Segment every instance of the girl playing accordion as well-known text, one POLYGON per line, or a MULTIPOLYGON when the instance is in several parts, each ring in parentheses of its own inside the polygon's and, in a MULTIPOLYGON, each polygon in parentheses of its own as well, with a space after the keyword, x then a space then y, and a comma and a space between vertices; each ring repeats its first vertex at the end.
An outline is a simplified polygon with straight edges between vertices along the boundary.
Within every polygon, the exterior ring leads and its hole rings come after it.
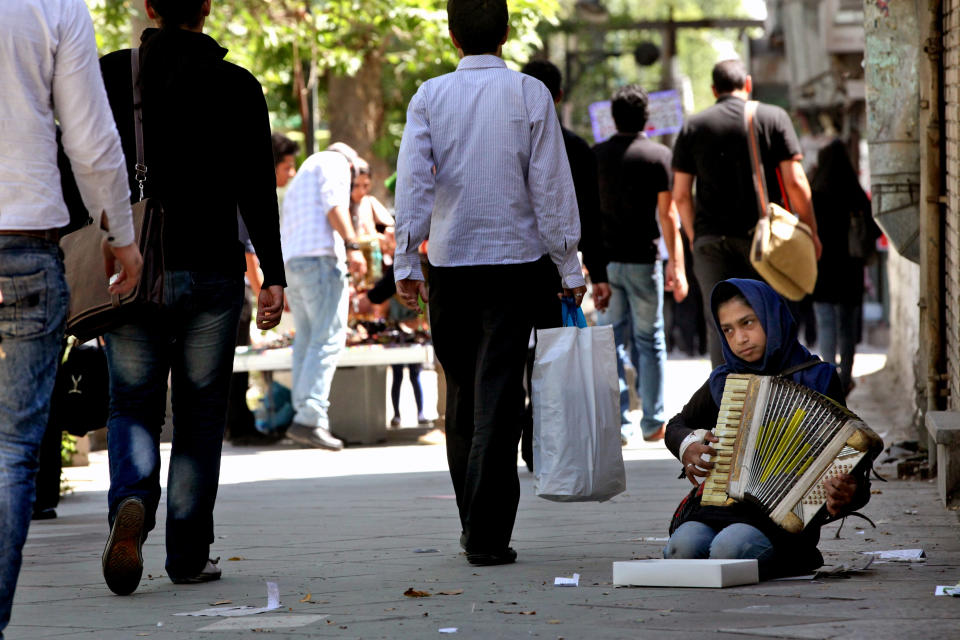
POLYGON ((828 477, 823 484, 827 509, 799 533, 791 533, 775 523, 756 506, 746 501, 720 507, 699 505, 704 485, 698 483, 715 465, 701 456, 715 457, 717 452, 711 444, 719 441, 711 431, 717 422, 727 374, 781 375, 822 394, 843 405, 845 398, 835 367, 812 355, 797 339, 797 325, 782 297, 766 284, 755 280, 731 279, 717 284, 711 293, 711 306, 716 327, 723 337, 722 346, 725 363, 715 369, 707 381, 667 425, 665 438, 667 447, 684 465, 684 476, 698 486, 678 508, 664 554, 664 558, 758 559, 760 579, 808 572, 822 565, 823 559, 817 548, 820 527, 865 505, 870 498, 870 484, 865 471, 828 477))

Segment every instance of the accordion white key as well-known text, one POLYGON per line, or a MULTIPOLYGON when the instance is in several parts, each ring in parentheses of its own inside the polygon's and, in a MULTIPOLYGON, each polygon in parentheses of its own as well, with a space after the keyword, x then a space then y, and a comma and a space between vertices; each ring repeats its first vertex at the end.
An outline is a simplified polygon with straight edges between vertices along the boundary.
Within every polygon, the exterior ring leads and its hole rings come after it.
POLYGON ((854 414, 829 398, 791 380, 774 376, 730 374, 726 380, 716 428, 713 433, 720 441, 711 445, 717 450, 716 465, 706 477, 701 505, 724 506, 740 501, 753 503, 781 527, 793 533, 802 531, 825 505, 826 497, 822 484, 826 477, 842 473, 852 473, 871 463, 883 448, 882 440, 854 414))

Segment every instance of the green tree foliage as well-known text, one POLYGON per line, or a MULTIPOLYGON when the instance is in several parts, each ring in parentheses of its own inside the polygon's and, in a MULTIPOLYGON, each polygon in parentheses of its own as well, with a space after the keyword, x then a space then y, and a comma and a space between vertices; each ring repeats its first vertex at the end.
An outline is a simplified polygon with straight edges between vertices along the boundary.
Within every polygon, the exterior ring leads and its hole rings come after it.
MULTIPOLYGON (((626 28, 604 31, 592 29, 589 21, 579 22, 579 28, 571 29, 576 23, 568 20, 562 30, 548 39, 551 59, 563 69, 568 66, 565 49, 570 48, 579 52, 576 60, 569 68, 576 81, 566 109, 567 124, 592 140, 587 106, 592 102, 608 99, 617 87, 630 83, 639 83, 651 92, 660 89, 663 76, 662 59, 649 66, 638 66, 633 57, 633 51, 642 42, 651 42, 663 50, 663 33, 657 30, 639 30, 626 27, 637 21, 667 20, 672 9, 674 21, 708 18, 747 18, 741 0, 675 0, 660 3, 642 2, 638 0, 605 0, 604 5, 608 13, 605 24, 622 25, 626 28)), ((677 81, 686 78, 692 91, 694 112, 701 110, 713 103, 710 74, 712 67, 720 59, 722 50, 736 49, 742 55, 738 30, 704 30, 680 29, 677 35, 676 65, 677 81)))
MULTIPOLYGON (((263 84, 276 127, 297 129, 301 123, 301 96, 314 82, 318 88, 321 121, 336 121, 338 109, 355 109, 349 98, 329 93, 330 78, 358 78, 358 82, 379 86, 362 88, 361 95, 379 99, 382 115, 371 140, 352 140, 339 131, 333 134, 363 148, 368 142, 382 158, 391 158, 399 143, 406 106, 419 84, 433 76, 454 70, 458 58, 448 38, 445 0, 215 0, 205 31, 230 50, 228 59, 251 70, 263 84), (365 63, 377 65, 379 73, 359 74, 365 63)), ((511 19, 511 37, 504 55, 523 61, 541 44, 538 28, 557 21, 559 0, 509 0, 511 19)), ((136 15, 143 0, 87 0, 95 19, 99 44, 103 52, 129 46, 131 17, 136 15)))

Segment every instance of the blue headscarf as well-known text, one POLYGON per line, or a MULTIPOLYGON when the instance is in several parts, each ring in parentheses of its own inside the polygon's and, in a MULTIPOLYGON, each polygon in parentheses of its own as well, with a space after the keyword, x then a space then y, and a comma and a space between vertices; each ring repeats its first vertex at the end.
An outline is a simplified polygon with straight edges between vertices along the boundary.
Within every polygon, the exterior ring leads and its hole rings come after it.
MULTIPOLYGON (((798 331, 797 325, 784 299, 765 283, 748 279, 731 279, 717 283, 711 294, 711 307, 725 362, 712 371, 709 380, 710 392, 716 404, 720 406, 727 374, 734 373, 765 375, 777 375, 785 370, 815 358, 797 339, 798 331), (757 316, 766 334, 766 348, 762 359, 754 363, 749 363, 734 355, 721 329, 717 313, 718 301, 740 292, 757 316)), ((788 376, 794 381, 818 392, 825 394, 835 373, 835 367, 825 362, 819 363, 788 376)))

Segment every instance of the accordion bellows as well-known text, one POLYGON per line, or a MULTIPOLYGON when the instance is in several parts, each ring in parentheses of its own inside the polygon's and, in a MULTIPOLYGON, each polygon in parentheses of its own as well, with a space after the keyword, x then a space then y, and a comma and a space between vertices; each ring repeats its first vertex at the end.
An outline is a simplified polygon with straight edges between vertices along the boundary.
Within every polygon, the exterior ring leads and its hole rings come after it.
POLYGON ((716 465, 706 477, 701 505, 724 506, 737 501, 751 502, 756 505, 777 524, 793 534, 802 531, 824 506, 826 499, 822 484, 824 478, 841 473, 852 473, 864 465, 869 465, 883 448, 882 440, 854 414, 829 398, 788 379, 772 376, 729 374, 726 379, 721 405, 714 434, 720 440, 712 446, 717 450, 716 465))

